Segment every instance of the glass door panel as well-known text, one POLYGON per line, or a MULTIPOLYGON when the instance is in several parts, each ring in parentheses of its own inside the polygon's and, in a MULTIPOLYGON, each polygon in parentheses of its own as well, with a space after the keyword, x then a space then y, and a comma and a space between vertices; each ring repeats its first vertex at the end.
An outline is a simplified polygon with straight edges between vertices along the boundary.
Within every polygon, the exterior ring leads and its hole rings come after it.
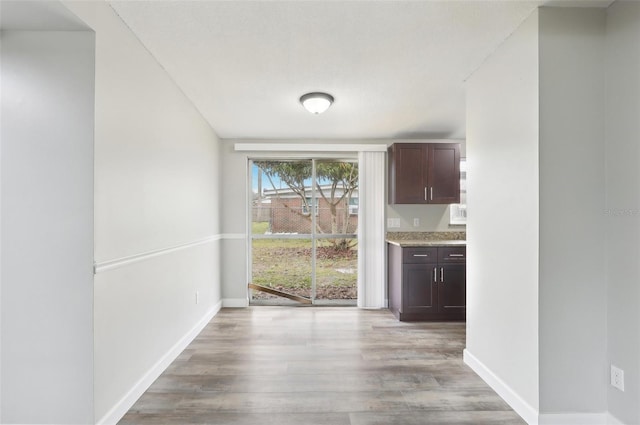
MULTIPOLYGON (((325 303, 330 300, 340 300, 335 303, 355 303, 357 296, 357 245, 358 201, 358 167, 356 161, 308 160, 285 161, 269 160, 251 162, 252 199, 251 204, 251 249, 252 283, 325 303)), ((278 297, 253 289, 251 295, 252 300, 273 300, 276 304, 278 297)))
POLYGON ((358 221, 358 166, 357 162, 323 160, 316 162, 316 197, 318 205, 318 216, 316 230, 316 299, 342 301, 351 300, 355 301, 357 297, 357 240, 356 236, 358 221))

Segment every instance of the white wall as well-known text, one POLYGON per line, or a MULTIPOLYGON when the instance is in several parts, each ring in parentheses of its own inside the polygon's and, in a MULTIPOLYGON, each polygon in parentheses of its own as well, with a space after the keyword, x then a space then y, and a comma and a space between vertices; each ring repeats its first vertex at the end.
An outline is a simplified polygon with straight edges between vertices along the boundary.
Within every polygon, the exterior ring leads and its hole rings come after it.
POLYGON ((92 423, 93 417, 93 204, 94 35, 89 31, 2 31, 2 70, 1 187, 1 232, 2 350, 2 423, 92 423))
POLYGON ((467 173, 468 177, 467 272, 467 336, 466 359, 473 358, 478 365, 487 369, 517 396, 521 403, 519 414, 528 415, 538 409, 538 228, 539 224, 538 103, 538 14, 536 10, 484 64, 467 82, 467 173))
POLYGON ((221 221, 222 231, 225 237, 222 241, 222 254, 221 261, 223 265, 222 274, 222 295, 225 307, 239 307, 248 305, 248 292, 247 285, 249 281, 248 273, 247 252, 248 176, 247 153, 234 151, 234 141, 221 141, 221 172, 224 177, 222 187, 222 197, 225 201, 221 207, 221 221))
POLYGON ((95 420, 115 421, 119 417, 172 358, 200 326, 219 308, 220 294, 219 157, 217 136, 191 103, 106 2, 71 2, 64 3, 96 32, 95 219, 95 259, 98 271, 95 278, 95 420), (200 297, 196 305, 196 291, 200 297))
MULTIPOLYGON (((609 362, 623 369, 625 373, 625 393, 612 387, 608 388, 608 410, 620 420, 628 424, 640 424, 640 331, 640 262, 640 155, 640 16, 640 2, 617 1, 607 11, 606 40, 606 212, 607 311, 608 355, 609 362)), ((604 368, 608 374, 608 364, 604 368)))
POLYGON ((400 228, 388 228, 387 231, 396 232, 422 232, 443 231, 447 232, 452 231, 465 231, 465 226, 457 225, 452 226, 449 224, 450 218, 450 214, 449 205, 409 205, 398 204, 394 205, 387 205, 387 219, 392 218, 400 218, 400 228), (413 226, 414 218, 418 218, 420 226, 413 226))
POLYGON ((605 412, 606 408, 606 339, 606 288, 604 284, 604 217, 604 33, 605 11, 598 8, 541 8, 539 12, 540 162, 539 328, 540 376, 540 413, 605 412))
MULTIPOLYGON (((608 9, 542 8, 537 12, 538 28, 527 22, 470 78, 468 95, 469 205, 468 243, 469 261, 468 351, 488 376, 498 376, 497 387, 512 391, 510 402, 530 404, 523 416, 531 423, 603 423, 607 409, 627 423, 637 423, 640 418, 637 402, 640 361, 640 327, 637 252, 640 233, 637 229, 639 199, 633 188, 637 186, 640 87, 639 66, 640 15, 638 3, 617 2, 608 9), (534 193, 539 203, 539 220, 534 224, 523 222, 511 252, 498 251, 508 241, 505 232, 487 224, 505 188, 490 190, 492 178, 521 181, 523 174, 503 164, 523 164, 515 143, 502 145, 499 153, 487 149, 515 126, 532 137, 539 128, 538 148, 529 154, 527 165, 538 159, 539 187, 534 193), (522 284, 523 279, 538 290, 538 310, 537 316, 539 352, 539 407, 529 401, 531 397, 513 384, 524 375, 514 370, 505 372, 504 359, 494 348, 509 350, 509 357, 522 358, 522 341, 514 340, 514 330, 498 323, 509 318, 493 311, 499 302, 521 305, 522 298, 504 297, 506 282, 522 284), (495 274, 499 261, 490 262, 497 252, 501 252, 501 261, 512 266, 523 258, 535 258, 522 250, 523 242, 530 248, 539 245, 539 278, 530 279, 536 272, 523 272, 522 265, 510 269, 514 276, 495 274), (608 387, 607 347, 609 360, 626 370, 631 383, 624 393, 608 387), (526 100, 517 89, 523 84, 539 89, 539 98, 526 100), (523 34, 529 27, 528 41, 537 42, 538 51, 526 57, 523 34), (522 66, 539 75, 535 82, 524 79, 522 66), (519 39, 523 45, 514 52, 513 44, 519 39), (539 117, 525 107, 538 108, 539 117), (537 225, 539 234, 530 234, 537 225)), ((518 324, 520 334, 535 342, 529 324, 518 324)), ((515 229, 519 223, 499 222, 515 229)))

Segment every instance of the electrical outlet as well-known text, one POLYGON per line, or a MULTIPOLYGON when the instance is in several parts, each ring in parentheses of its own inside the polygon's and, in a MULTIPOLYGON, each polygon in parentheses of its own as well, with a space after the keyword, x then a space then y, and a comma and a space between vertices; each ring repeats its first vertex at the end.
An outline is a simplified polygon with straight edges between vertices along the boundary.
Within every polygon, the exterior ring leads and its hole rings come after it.
POLYGON ((199 302, 199 291, 196 291, 195 294, 195 301, 197 305, 199 302))
POLYGON ((611 365, 611 385, 616 388, 617 388, 622 391, 624 391, 624 370, 620 369, 613 365, 611 365))
POLYGON ((398 218, 388 218, 387 223, 387 227, 390 228, 399 228, 400 226, 400 219, 398 218))
POLYGON ((420 219, 418 218, 414 218, 413 221, 413 226, 415 227, 419 227, 420 225, 420 219))

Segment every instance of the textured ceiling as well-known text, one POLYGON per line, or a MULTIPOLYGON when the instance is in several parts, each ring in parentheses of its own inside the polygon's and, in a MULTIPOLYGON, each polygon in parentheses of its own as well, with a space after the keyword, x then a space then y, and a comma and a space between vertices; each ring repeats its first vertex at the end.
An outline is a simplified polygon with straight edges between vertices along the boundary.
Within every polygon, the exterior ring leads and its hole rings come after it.
POLYGON ((222 138, 265 138, 269 139, 326 138, 360 138, 465 137, 465 81, 491 52, 543 1, 440 1, 111 1, 113 8, 182 89, 222 138), (298 102, 299 96, 310 91, 326 91, 336 98, 334 105, 323 115, 310 115, 298 102))

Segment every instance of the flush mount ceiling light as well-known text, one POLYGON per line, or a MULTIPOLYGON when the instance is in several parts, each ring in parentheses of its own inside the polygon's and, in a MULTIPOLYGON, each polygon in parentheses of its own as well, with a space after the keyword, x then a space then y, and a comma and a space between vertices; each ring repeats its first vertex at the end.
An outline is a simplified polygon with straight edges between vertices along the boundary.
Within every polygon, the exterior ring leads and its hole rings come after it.
POLYGON ((303 106, 310 112, 314 114, 319 114, 324 112, 330 107, 334 100, 333 96, 326 93, 318 92, 314 92, 308 93, 300 97, 300 101, 303 106))

